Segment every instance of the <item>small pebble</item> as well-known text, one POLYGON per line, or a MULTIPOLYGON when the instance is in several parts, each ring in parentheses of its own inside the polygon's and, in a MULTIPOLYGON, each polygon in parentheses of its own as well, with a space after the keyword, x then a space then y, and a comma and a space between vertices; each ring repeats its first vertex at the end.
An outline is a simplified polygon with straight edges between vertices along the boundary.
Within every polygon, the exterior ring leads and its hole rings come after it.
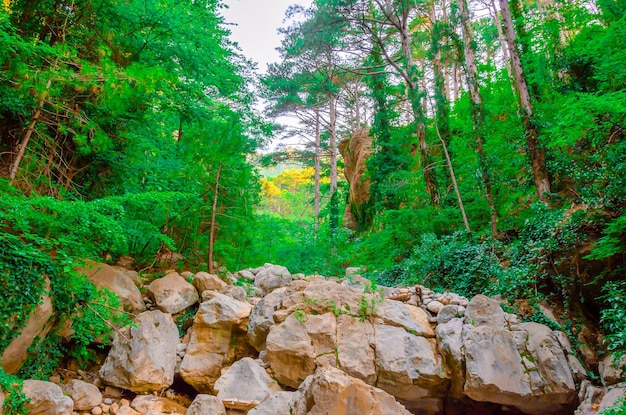
POLYGON ((91 411, 91 414, 94 415, 101 415, 103 412, 101 407, 97 406, 98 407, 94 407, 91 411))
POLYGON ((114 401, 110 398, 105 398, 103 401, 104 404, 107 405, 111 405, 113 402, 114 401))

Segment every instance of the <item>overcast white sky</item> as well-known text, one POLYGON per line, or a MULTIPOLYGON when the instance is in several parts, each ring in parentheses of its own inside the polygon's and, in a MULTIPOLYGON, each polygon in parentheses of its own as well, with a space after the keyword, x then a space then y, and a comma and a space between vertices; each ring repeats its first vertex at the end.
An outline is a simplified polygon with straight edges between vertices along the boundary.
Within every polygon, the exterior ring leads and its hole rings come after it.
POLYGON ((266 73, 267 63, 279 61, 279 53, 274 49, 280 45, 281 38, 277 32, 278 28, 284 26, 283 21, 288 5, 297 4, 307 6, 311 4, 311 0, 224 0, 224 3, 230 8, 222 10, 226 22, 236 24, 227 27, 232 31, 231 39, 239 44, 245 56, 258 63, 258 73, 266 73))

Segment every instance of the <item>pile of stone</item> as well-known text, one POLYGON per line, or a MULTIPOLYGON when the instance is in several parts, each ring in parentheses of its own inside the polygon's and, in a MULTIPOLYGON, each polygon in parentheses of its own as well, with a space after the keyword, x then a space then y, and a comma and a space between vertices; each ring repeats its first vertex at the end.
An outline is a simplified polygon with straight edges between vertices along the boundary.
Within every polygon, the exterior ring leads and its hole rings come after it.
POLYGON ((343 279, 291 274, 285 267, 269 264, 262 267, 240 271, 223 279, 203 272, 172 273, 151 282, 140 296, 139 284, 121 270, 113 271, 101 265, 113 277, 98 279, 98 272, 90 274, 93 281, 123 296, 123 304, 136 315, 134 326, 124 328, 115 336, 108 355, 92 384, 76 379, 58 382, 25 381, 24 392, 32 398, 28 408, 30 414, 231 414, 267 415, 286 414, 497 414, 593 414, 624 394, 624 375, 607 361, 602 369, 603 387, 591 385, 566 336, 539 323, 522 323, 516 315, 504 312, 498 301, 479 294, 470 300, 453 293, 436 293, 424 287, 375 287, 351 268, 343 279), (177 378, 198 392, 192 403, 176 398, 170 389, 177 378), (174 321, 191 310, 194 314, 193 323, 181 337, 174 321), (106 389, 122 391, 117 397, 107 397, 106 389))

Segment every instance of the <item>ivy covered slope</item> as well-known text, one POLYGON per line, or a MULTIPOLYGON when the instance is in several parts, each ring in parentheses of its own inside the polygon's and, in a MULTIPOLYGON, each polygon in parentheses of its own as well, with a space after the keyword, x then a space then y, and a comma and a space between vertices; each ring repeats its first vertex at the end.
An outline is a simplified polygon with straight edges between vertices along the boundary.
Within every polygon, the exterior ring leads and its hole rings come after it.
MULTIPOLYGON (((269 128, 254 114, 249 90, 251 65, 230 42, 219 11, 222 6, 219 0, 187 1, 49 1, 11 0, 0 3, 0 287, 3 292, 0 307, 0 352, 15 337, 44 292, 49 292, 58 320, 70 319, 76 322, 73 339, 59 346, 85 359, 86 346, 108 329, 103 321, 111 317, 112 299, 73 271, 84 260, 131 255, 140 267, 152 265, 158 253, 178 251, 191 261, 207 264, 209 258, 236 258, 245 240, 245 223, 261 189, 248 157, 264 141, 269 128)), ((36 362, 22 373, 35 377, 36 362)))
MULTIPOLYGON (((478 293, 501 294, 531 318, 544 320, 540 305, 546 299, 556 312, 557 321, 581 344, 585 360, 593 369, 605 350, 626 350, 626 327, 618 311, 626 297, 624 282, 626 251, 626 13, 624 2, 607 0, 541 1, 506 0, 487 2, 460 0, 396 1, 316 0, 307 8, 292 7, 284 34, 281 60, 271 65, 263 80, 264 93, 273 103, 273 114, 294 114, 302 120, 300 134, 309 139, 301 155, 315 161, 315 170, 332 181, 337 147, 353 150, 365 131, 373 141, 372 146, 350 156, 367 160, 358 182, 369 185, 368 202, 356 204, 350 192, 356 184, 338 181, 338 191, 318 181, 322 203, 314 225, 279 218, 274 211, 274 227, 260 239, 270 241, 267 259, 305 272, 338 273, 348 265, 366 266, 369 276, 384 285, 421 283, 439 289, 456 291, 469 296, 478 293), (356 233, 333 229, 331 200, 348 201, 348 210, 358 227, 356 233)), ((277 195, 267 195, 267 201, 277 200, 277 195)))

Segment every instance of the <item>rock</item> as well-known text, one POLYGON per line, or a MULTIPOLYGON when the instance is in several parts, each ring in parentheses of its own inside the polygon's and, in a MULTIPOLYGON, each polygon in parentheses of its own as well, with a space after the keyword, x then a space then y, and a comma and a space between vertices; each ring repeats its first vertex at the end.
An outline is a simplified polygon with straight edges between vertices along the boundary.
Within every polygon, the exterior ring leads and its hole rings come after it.
POLYGON ((124 306, 125 310, 134 313, 145 312, 146 308, 140 292, 135 283, 125 269, 116 268, 103 263, 98 263, 91 261, 86 261, 86 267, 78 268, 77 271, 88 277, 98 288, 106 288, 118 295, 120 299, 120 303, 124 306))
POLYGON ((569 367, 575 382, 579 384, 588 377, 585 368, 574 353, 569 339, 566 334, 560 331, 553 331, 553 333, 559 342, 563 351, 566 355, 568 361, 569 367))
POLYGON ((115 415, 141 415, 141 413, 136 411, 129 406, 121 406, 115 413, 115 415))
POLYGON ((609 388, 608 390, 602 399, 599 406, 598 411, 600 413, 606 409, 616 404, 617 400, 625 396, 626 392, 626 387, 616 387, 614 388, 609 388))
POLYGON ((465 324, 468 324, 477 327, 485 325, 494 327, 503 328, 505 327, 505 314, 501 307, 499 302, 491 299, 483 295, 476 295, 466 307, 465 316, 465 324))
POLYGON ((239 301, 246 301, 246 297, 247 297, 246 291, 244 287, 232 285, 227 285, 226 287, 222 288, 219 292, 223 294, 231 297, 239 301))
POLYGON ((266 345, 265 342, 271 326, 274 324, 273 315, 276 310, 281 306, 283 295, 286 289, 277 289, 264 297, 253 307, 249 319, 247 330, 247 334, 251 345, 259 352, 265 349, 266 345))
POLYGON ((430 413, 443 406, 443 398, 449 385, 449 380, 446 376, 442 367, 434 339, 429 339, 408 333, 401 328, 376 324, 374 330, 376 355, 377 379, 376 386, 394 396, 410 410, 417 413, 430 413))
POLYGON ((228 285, 227 283, 220 279, 217 275, 201 271, 196 273, 192 281, 192 285, 196 288, 198 293, 201 293, 207 290, 214 291, 219 291, 228 285))
POLYGON ((48 278, 45 279, 44 290, 39 305, 35 306, 28 317, 24 328, 18 329, 14 326, 14 321, 2 322, 20 333, 7 345, 0 357, 0 364, 6 373, 13 374, 17 373, 28 357, 28 351, 37 338, 41 340, 46 337, 52 326, 54 312, 51 299, 47 293, 50 291, 50 283, 48 278))
POLYGON ((428 302, 428 304, 426 304, 427 310, 436 315, 444 306, 444 304, 439 301, 435 300, 428 302))
POLYGON ((240 278, 246 280, 250 282, 253 282, 255 278, 255 274, 254 274, 249 270, 241 270, 236 273, 236 277, 239 279, 240 278))
POLYGON ((387 324, 403 328, 409 332, 419 336, 430 337, 435 337, 435 334, 429 323, 427 314, 420 308, 397 301, 391 300, 384 300, 377 309, 376 316, 380 318, 387 324))
POLYGON ((62 389, 57 385, 51 382, 35 380, 24 380, 22 390, 29 402, 25 403, 25 407, 29 415, 72 415, 73 411, 73 402, 71 398, 64 395, 62 389))
POLYGON ((300 392, 275 392, 260 404, 248 412, 247 415, 281 415, 283 414, 287 415, 296 414, 294 411, 296 406, 296 402, 303 396, 300 392))
POLYGON ((453 318, 447 322, 438 324, 436 328, 438 346, 443 359, 443 367, 446 368, 447 375, 450 379, 451 383, 449 394, 453 399, 460 399, 463 395, 463 388, 465 380, 465 358, 463 348, 463 339, 462 335, 463 325, 463 319, 459 318, 453 318))
POLYGON ((315 372, 316 364, 316 357, 326 353, 332 352, 334 357, 335 346, 333 342, 335 331, 333 324, 335 317, 333 313, 327 313, 321 316, 306 316, 306 320, 301 322, 292 313, 281 324, 272 326, 266 340, 268 360, 278 382, 293 388, 297 388, 305 378, 315 372), (332 327, 332 331, 322 332, 322 325, 328 329, 332 327), (310 336, 309 331, 314 332, 310 336))
POLYGON ((277 265, 267 264, 261 270, 256 273, 254 282, 255 286, 261 289, 265 295, 277 288, 288 286, 292 279, 291 275, 286 267, 277 265))
POLYGON ((466 376, 464 388, 464 394, 475 401, 495 403, 514 406, 531 397, 530 378, 519 354, 513 332, 499 329, 486 325, 470 328, 466 325, 463 332, 466 362, 466 376))
POLYGON ((103 409, 100 407, 98 406, 91 409, 91 414, 94 415, 99 415, 103 414, 103 409))
POLYGON ((122 332, 126 339, 120 335, 116 335, 111 349, 108 356, 99 373, 101 378, 104 383, 139 393, 159 391, 168 387, 173 383, 176 360, 176 348, 179 342, 178 330, 170 314, 166 314, 157 310, 142 313, 136 317, 136 327, 124 328, 122 332))
POLYGON ((268 397, 274 392, 281 391, 280 387, 277 384, 267 373, 263 367, 259 366, 252 358, 243 358, 235 363, 223 373, 221 377, 215 382, 214 389, 218 391, 217 396, 222 402, 226 408, 242 410, 247 411, 253 408, 268 397))
POLYGON ((186 415, 226 415, 226 410, 222 402, 218 397, 210 395, 204 394, 198 394, 187 410, 186 415))
POLYGON ((497 301, 480 295, 473 298, 467 307, 463 332, 463 344, 465 349, 466 377, 464 387, 464 394, 476 401, 512 406, 527 414, 541 414, 563 411, 573 403, 576 397, 576 391, 568 360, 556 335, 547 327, 537 323, 526 323, 509 326, 497 301))
POLYGON ((587 379, 581 383, 580 390, 578 396, 580 404, 574 413, 574 415, 587 415, 595 413, 594 408, 597 408, 599 406, 600 402, 603 392, 601 388, 593 386, 587 379))
POLYGON ((174 272, 162 278, 154 280, 148 287, 148 292, 150 296, 154 301, 158 309, 166 313, 174 314, 182 311, 194 304, 199 300, 198 292, 194 286, 189 283, 177 273, 174 272))
POLYGON ((130 406, 137 411, 143 414, 145 414, 151 411, 172 414, 172 413, 185 414, 188 409, 168 398, 151 395, 138 395, 133 400, 130 406))
POLYGON ((201 393, 211 393, 214 382, 220 377, 222 367, 232 364, 235 360, 249 355, 254 351, 247 341, 246 332, 249 316, 252 308, 250 304, 236 300, 228 296, 213 291, 204 291, 213 297, 201 304, 193 322, 191 337, 184 357, 180 366, 179 372, 183 380, 201 393))
POLYGON ((626 355, 621 358, 619 362, 615 362, 615 356, 612 354, 608 354, 600 363, 598 367, 599 372, 602 383, 605 386, 611 386, 626 380, 626 371, 622 369, 626 366, 626 355))
POLYGON ((374 384, 377 376, 375 363, 375 351, 372 346, 374 343, 374 330, 372 324, 366 320, 362 321, 347 315, 342 315, 337 318, 337 360, 340 369, 350 376, 355 377, 364 381, 369 384, 374 384))
POLYGON ((294 414, 321 415, 325 414, 342 415, 354 414, 383 415, 409 415, 410 413, 389 394, 358 379, 350 377, 340 370, 335 368, 320 368, 303 383, 298 391, 303 395, 295 404, 294 414))
POLYGON ((440 324, 446 323, 458 316, 458 306, 456 305, 447 305, 443 307, 442 307, 438 313, 437 316, 437 323, 440 324))
POLYGON ((71 397, 74 403, 74 409, 81 410, 89 410, 99 405, 103 399, 101 392, 95 385, 77 379, 73 379, 63 387, 63 392, 71 397))

